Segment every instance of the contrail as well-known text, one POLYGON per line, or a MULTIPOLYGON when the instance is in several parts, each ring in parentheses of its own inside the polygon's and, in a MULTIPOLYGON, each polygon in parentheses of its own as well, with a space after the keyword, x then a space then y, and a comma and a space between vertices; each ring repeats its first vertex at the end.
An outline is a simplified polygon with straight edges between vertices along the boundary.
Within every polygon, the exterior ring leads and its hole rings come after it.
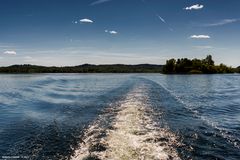
MULTIPOLYGON (((174 31, 173 28, 170 27, 170 26, 163 17, 158 14, 152 7, 148 6, 150 10, 153 10, 151 11, 155 12, 155 14, 161 21, 162 22, 165 24, 166 24, 167 27, 171 32, 174 31)), ((140 0, 144 3, 148 3, 144 0, 140 0)))
POLYGON ((157 16, 163 23, 167 23, 166 22, 161 16, 157 15, 157 16))
POLYGON ((165 21, 165 19, 160 16, 157 14, 156 14, 159 19, 165 24, 166 24, 169 30, 172 31, 174 30, 170 27, 169 28, 169 24, 165 21))

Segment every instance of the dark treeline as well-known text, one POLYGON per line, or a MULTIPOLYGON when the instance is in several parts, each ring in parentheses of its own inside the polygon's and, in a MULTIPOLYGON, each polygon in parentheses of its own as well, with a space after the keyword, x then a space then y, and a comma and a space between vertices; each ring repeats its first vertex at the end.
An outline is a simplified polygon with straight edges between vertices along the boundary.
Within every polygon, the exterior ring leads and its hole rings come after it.
POLYGON ((236 68, 236 72, 240 73, 240 66, 236 68))
POLYGON ((170 74, 205 74, 224 73, 230 73, 239 72, 239 68, 237 69, 235 69, 231 67, 229 67, 223 64, 217 65, 215 65, 211 55, 209 55, 204 59, 193 59, 191 60, 186 58, 178 59, 177 60, 173 59, 167 60, 166 64, 163 69, 163 73, 170 74))
POLYGON ((163 66, 161 65, 142 64, 138 65, 123 65, 119 64, 113 65, 94 65, 86 64, 77 66, 67 67, 50 67, 31 65, 26 64, 24 65, 15 65, 7 67, 0 67, 0 73, 161 73, 162 71, 163 66))

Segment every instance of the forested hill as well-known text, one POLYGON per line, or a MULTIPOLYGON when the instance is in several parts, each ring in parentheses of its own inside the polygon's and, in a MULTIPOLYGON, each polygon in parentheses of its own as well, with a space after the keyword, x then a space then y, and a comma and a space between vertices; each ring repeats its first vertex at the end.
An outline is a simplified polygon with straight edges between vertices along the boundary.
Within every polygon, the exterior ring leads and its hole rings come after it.
POLYGON ((87 64, 76 66, 56 67, 51 67, 32 65, 26 64, 24 65, 14 65, 6 67, 0 67, 0 73, 161 73, 162 71, 163 65, 142 64, 136 65, 125 65, 121 64, 105 65, 95 65, 87 64))

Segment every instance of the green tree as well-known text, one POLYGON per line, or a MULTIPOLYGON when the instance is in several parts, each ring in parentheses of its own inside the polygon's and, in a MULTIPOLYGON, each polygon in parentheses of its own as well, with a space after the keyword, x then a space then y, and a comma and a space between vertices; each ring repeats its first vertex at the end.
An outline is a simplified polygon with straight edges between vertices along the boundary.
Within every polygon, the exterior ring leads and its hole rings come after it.
POLYGON ((164 68, 164 72, 167 73, 174 73, 175 72, 176 60, 174 59, 169 59, 171 60, 167 60, 166 63, 165 67, 164 68))
POLYGON ((203 61, 205 64, 210 65, 214 65, 214 62, 211 55, 207 55, 207 56, 203 61))

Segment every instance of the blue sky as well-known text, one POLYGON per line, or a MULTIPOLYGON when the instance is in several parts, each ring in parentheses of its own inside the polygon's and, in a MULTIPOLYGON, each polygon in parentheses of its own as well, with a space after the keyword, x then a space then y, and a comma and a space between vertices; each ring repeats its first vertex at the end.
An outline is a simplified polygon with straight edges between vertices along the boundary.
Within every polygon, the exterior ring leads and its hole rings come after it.
POLYGON ((86 63, 99 64, 111 64, 115 63, 128 64, 136 64, 145 63, 164 64, 166 59, 187 57, 188 58, 203 58, 208 54, 212 54, 216 62, 234 66, 240 65, 240 1, 236 0, 0 0, 0 66, 6 66, 14 64, 32 64, 52 66, 78 65, 86 63))

